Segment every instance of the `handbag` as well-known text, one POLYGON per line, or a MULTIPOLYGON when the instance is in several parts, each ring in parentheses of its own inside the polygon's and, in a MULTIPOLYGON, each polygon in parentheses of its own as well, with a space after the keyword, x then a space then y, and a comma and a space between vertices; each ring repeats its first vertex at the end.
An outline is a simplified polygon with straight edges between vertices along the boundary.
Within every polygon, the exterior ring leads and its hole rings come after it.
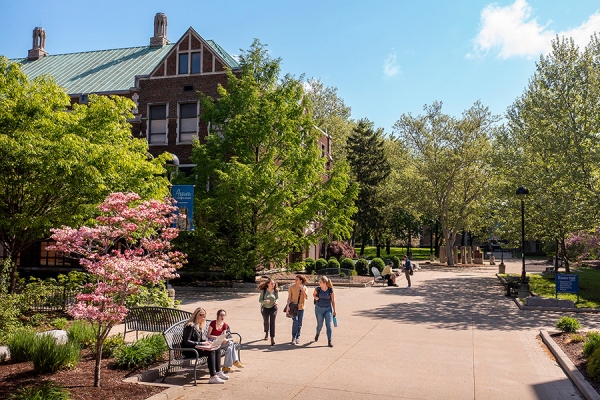
POLYGON ((409 274, 410 275, 412 276, 413 274, 413 269, 410 269, 409 274))
POLYGON ((298 310, 299 312, 298 306, 300 299, 301 294, 301 290, 299 287, 299 293, 297 303, 291 302, 289 304, 286 309, 286 317, 291 318, 295 318, 298 314, 298 310))

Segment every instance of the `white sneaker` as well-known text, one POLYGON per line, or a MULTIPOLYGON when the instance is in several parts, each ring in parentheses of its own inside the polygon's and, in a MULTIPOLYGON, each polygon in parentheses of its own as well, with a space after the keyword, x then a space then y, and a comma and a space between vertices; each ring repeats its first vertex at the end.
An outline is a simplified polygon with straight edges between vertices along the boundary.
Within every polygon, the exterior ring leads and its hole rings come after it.
POLYGON ((411 286, 406 286, 406 288, 411 288, 411 286))
POLYGON ((299 340, 297 337, 295 340, 295 344, 298 345, 299 344, 299 340))
POLYGON ((229 377, 221 371, 218 371, 216 375, 219 379, 224 380, 224 381, 229 379, 229 377))
POLYGON ((224 382, 224 381, 220 379, 216 374, 215 376, 211 376, 209 380, 209 384, 223 384, 224 382))
POLYGON ((297 344, 296 343, 296 339, 294 338, 292 338, 291 343, 293 345, 297 344))

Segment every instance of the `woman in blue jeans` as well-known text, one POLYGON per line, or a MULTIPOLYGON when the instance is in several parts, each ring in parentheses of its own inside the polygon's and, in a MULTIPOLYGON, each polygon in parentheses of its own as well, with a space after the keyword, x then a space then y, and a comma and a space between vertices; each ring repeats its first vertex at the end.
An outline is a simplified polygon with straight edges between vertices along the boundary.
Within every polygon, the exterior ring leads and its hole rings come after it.
POLYGON ((325 276, 321 276, 319 279, 319 285, 315 288, 313 295, 315 302, 315 313, 317 320, 317 325, 315 338, 315 342, 318 341, 319 336, 322 329, 323 323, 325 321, 329 347, 333 347, 332 342, 332 318, 336 316, 336 311, 335 298, 331 281, 325 276))

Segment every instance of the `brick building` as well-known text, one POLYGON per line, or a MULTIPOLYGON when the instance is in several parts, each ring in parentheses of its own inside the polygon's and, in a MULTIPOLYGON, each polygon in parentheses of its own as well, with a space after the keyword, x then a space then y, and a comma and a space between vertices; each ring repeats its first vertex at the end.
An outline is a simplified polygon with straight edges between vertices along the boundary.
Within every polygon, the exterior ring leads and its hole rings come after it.
MULTIPOLYGON (((33 32, 33 44, 26 58, 10 60, 20 64, 23 71, 30 79, 43 75, 50 75, 69 95, 73 103, 87 103, 89 94, 126 96, 136 104, 131 121, 133 137, 145 138, 148 142, 150 152, 154 157, 168 151, 178 157, 181 171, 189 173, 194 166, 190 159, 193 138, 198 138, 202 141, 208 135, 209 125, 200 119, 200 92, 216 98, 218 84, 226 85, 227 80, 226 71, 230 68, 234 73, 241 70, 237 61, 214 41, 204 39, 191 27, 173 44, 167 38, 168 24, 166 15, 158 12, 154 19, 154 34, 147 45, 134 47, 53 55, 46 52, 46 32, 42 27, 36 27, 33 32)), ((29 254, 22 254, 19 263, 22 268, 70 267, 68 262, 45 250, 45 242, 33 246, 29 254)), ((323 156, 330 161, 330 137, 324 134, 319 143, 323 156)), ((308 250, 305 256, 316 256, 319 246, 308 250)))

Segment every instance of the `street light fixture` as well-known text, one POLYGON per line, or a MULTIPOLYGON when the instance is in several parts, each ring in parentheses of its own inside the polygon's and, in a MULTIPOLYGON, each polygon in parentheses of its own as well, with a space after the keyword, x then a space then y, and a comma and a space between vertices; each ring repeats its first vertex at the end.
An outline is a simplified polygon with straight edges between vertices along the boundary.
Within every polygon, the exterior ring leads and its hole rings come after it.
POLYGON ((525 196, 529 194, 529 190, 524 186, 520 186, 516 191, 516 195, 520 198, 521 202, 521 228, 522 238, 521 242, 522 250, 522 267, 521 284, 526 284, 525 254, 524 250, 525 242, 525 236, 524 213, 524 200, 525 196))
POLYGON ((172 175, 175 170, 179 167, 180 163, 179 159, 175 154, 171 153, 169 154, 172 156, 171 159, 166 160, 165 165, 165 166, 167 170, 169 183, 171 183, 172 175))

